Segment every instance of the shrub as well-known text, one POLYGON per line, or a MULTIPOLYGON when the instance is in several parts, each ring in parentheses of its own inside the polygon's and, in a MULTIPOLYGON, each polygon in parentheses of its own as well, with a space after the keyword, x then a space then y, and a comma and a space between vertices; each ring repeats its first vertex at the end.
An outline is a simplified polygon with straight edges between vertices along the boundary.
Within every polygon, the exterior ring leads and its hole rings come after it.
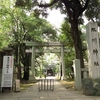
POLYGON ((87 78, 82 80, 82 84, 83 94, 90 96, 90 95, 93 96, 100 96, 100 79, 99 78, 97 79, 93 79, 87 78))
POLYGON ((93 83, 92 79, 91 79, 86 78, 82 80, 82 82, 83 94, 88 95, 93 95, 94 93, 93 83))
POLYGON ((100 79, 99 78, 94 80, 93 79, 94 87, 94 91, 96 96, 100 96, 100 79))

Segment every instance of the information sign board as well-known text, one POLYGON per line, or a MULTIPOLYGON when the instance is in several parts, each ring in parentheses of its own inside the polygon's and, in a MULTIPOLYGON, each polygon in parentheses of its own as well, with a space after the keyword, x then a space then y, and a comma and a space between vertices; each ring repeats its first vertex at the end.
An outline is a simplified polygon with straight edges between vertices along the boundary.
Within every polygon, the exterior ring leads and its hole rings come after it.
POLYGON ((4 87, 12 87, 13 71, 14 60, 13 56, 4 56, 3 59, 3 63, 2 74, 1 87, 1 88, 4 87))

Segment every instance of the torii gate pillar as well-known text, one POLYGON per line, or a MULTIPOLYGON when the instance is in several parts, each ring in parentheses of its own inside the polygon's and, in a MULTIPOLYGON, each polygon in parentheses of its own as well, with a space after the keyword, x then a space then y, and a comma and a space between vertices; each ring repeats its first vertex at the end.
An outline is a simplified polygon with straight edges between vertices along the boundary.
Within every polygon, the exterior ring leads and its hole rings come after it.
POLYGON ((62 68, 61 66, 62 70, 62 73, 61 80, 66 79, 65 74, 65 66, 64 53, 64 46, 61 46, 61 58, 62 68))
POLYGON ((32 74, 30 75, 29 80, 35 80, 35 48, 36 47, 32 46, 32 50, 31 61, 31 68, 32 74))

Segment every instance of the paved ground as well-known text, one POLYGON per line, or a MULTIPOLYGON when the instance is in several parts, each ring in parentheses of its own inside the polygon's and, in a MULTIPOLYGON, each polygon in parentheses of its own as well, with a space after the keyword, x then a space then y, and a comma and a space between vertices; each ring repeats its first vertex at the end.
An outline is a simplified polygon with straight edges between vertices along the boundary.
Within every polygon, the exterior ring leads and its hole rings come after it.
POLYGON ((0 93, 0 100, 100 100, 100 97, 96 96, 87 96, 83 95, 81 91, 68 90, 63 87, 58 81, 55 81, 55 86, 53 87, 55 87, 54 91, 43 91, 39 92, 38 89, 38 85, 37 83, 26 90, 19 92, 4 93, 0 93))

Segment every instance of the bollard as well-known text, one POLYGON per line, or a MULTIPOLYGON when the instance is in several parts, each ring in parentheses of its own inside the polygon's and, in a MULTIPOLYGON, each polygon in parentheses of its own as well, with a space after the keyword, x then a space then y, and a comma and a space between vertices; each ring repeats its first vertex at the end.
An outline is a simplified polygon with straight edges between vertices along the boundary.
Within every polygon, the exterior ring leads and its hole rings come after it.
POLYGON ((15 81, 15 90, 16 92, 20 92, 20 81, 21 80, 17 79, 15 81))

